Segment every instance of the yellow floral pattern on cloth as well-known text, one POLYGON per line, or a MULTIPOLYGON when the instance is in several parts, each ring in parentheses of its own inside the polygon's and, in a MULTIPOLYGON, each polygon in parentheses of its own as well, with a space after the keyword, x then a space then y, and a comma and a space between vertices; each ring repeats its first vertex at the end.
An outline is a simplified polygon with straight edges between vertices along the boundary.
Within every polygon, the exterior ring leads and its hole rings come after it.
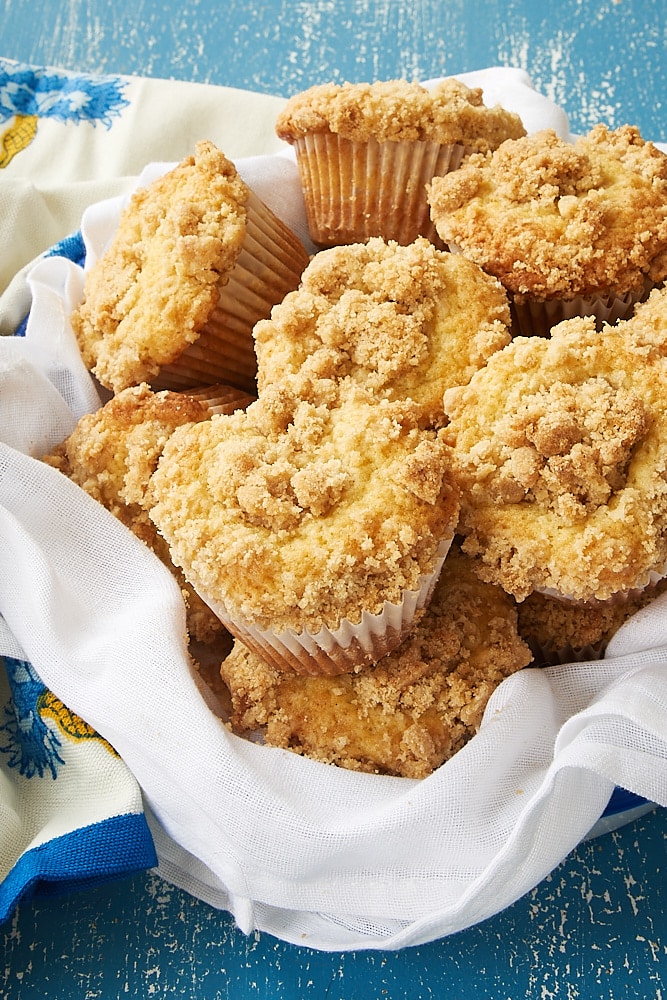
POLYGON ((107 747, 110 752, 117 756, 116 752, 109 742, 99 735, 96 730, 87 723, 79 716, 73 712, 55 695, 50 690, 46 689, 38 699, 37 703, 39 712, 42 718, 51 718, 63 734, 74 740, 80 740, 95 739, 107 747))
POLYGON ((0 135, 0 169, 5 167, 9 164, 16 154, 28 146, 37 133, 38 115, 20 115, 15 117, 14 122, 0 135))
POLYGON ((0 126, 4 122, 8 123, 0 134, 0 169, 6 168, 19 153, 30 145, 37 134, 39 119, 51 118, 66 125, 86 122, 94 126, 101 123, 108 129, 129 101, 122 95, 127 82, 118 77, 89 76, 35 67, 5 59, 0 59, 0 126))
POLYGON ((67 761, 61 752, 63 745, 62 737, 76 742, 95 739, 113 755, 118 756, 111 745, 46 687, 28 661, 8 656, 0 657, 0 663, 4 666, 9 686, 9 697, 0 711, 0 754, 4 755, 7 765, 27 778, 42 777, 49 772, 54 780, 67 761), (46 724, 49 719, 54 725, 46 724))

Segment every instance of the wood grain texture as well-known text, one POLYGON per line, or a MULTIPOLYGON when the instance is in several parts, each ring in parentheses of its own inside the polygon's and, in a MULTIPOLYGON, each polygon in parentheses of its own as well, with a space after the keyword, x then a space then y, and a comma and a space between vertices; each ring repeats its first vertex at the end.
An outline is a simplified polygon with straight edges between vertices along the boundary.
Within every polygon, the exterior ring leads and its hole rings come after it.
POLYGON ((524 997, 546 1000, 662 1000, 667 994, 667 921, 664 886, 667 839, 667 810, 658 810, 605 837, 582 844, 543 882, 502 914, 448 939, 399 952, 320 953, 286 944, 265 935, 244 937, 229 918, 151 875, 58 900, 43 900, 21 905, 5 932, 0 962, 0 994, 12 1000, 46 1000, 185 997, 200 1000, 267 998, 274 1000, 444 1000, 519 1000, 524 997))
POLYGON ((508 0, 494 3, 478 0, 278 0, 248 5, 246 0, 190 0, 186 6, 173 0, 122 0, 111 5, 104 0, 76 0, 56 5, 50 0, 5 0, 0 22, 3 55, 30 62, 97 72, 116 72, 221 84, 287 96, 316 82, 404 77, 424 79, 497 65, 520 66, 530 74, 537 88, 567 109, 574 131, 585 131, 600 120, 614 127, 627 122, 637 124, 647 138, 658 139, 667 134, 666 6, 662 0, 561 0, 556 6, 541 0, 508 0))

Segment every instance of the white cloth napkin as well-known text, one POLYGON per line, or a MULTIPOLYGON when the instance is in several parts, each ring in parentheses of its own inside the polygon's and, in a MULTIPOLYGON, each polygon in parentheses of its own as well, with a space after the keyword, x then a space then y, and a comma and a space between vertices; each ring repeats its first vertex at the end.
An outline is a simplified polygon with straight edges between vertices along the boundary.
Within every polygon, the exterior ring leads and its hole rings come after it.
MULTIPOLYGON (((503 683, 490 701, 480 733, 460 752, 424 781, 353 773, 240 739, 229 732, 208 706, 187 664, 181 595, 171 575, 143 544, 78 487, 37 458, 68 434, 77 418, 100 403, 76 351, 68 315, 82 294, 83 277, 80 239, 76 235, 16 278, 0 304, 0 319, 10 331, 29 312, 23 336, 0 339, 0 612, 41 680, 116 749, 140 786, 163 877, 232 914, 243 931, 259 929, 291 942, 325 950, 393 949, 428 941, 475 924, 509 905, 545 877, 595 825, 616 786, 667 806, 667 595, 643 610, 620 629, 603 661, 521 671, 503 683)), ((154 161, 143 180, 187 154, 196 138, 221 139, 214 126, 224 122, 221 143, 252 187, 290 224, 303 233, 305 224, 296 168, 290 155, 277 151, 267 130, 277 99, 162 81, 130 81, 122 91, 128 104, 117 112, 129 162, 154 161), (175 123, 197 121, 182 134, 175 123), (166 119, 174 142, 160 133, 166 119)), ((88 265, 100 251, 131 185, 124 171, 123 151, 115 147, 115 120, 108 131, 87 127, 92 162, 110 199, 86 212, 82 223, 88 265)), ((517 69, 491 69, 463 77, 523 116, 530 130, 549 125, 568 135, 564 112, 533 90, 526 75, 517 69)), ((30 155, 43 124, 40 118, 37 138, 9 164, 38 193, 48 184, 48 170, 30 155)), ((74 191, 73 203, 93 190, 61 162, 58 186, 74 191)), ((21 225, 20 211, 12 221, 2 217, 4 248, 21 225)), ((72 231, 74 219, 64 212, 58 240, 72 231)))

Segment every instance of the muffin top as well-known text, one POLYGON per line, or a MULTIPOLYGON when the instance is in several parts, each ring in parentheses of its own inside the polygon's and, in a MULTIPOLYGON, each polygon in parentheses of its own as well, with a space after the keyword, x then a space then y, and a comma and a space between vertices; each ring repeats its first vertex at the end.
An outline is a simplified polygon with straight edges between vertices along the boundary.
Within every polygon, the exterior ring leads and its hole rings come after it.
POLYGON ((422 409, 424 421, 434 426, 444 421, 442 398, 445 388, 466 382, 491 354, 508 343, 510 318, 506 293, 500 284, 462 256, 439 251, 423 237, 407 247, 372 237, 367 243, 329 249, 316 254, 302 276, 301 286, 273 309, 270 319, 257 323, 254 330, 258 365, 258 386, 262 388, 302 369, 317 377, 353 379, 380 397, 415 400, 422 409))
POLYGON ((432 220, 445 243, 453 245, 501 281, 517 300, 616 295, 641 292, 647 279, 660 282, 667 274, 667 156, 642 137, 636 127, 624 126, 612 132, 600 124, 572 145, 550 130, 506 142, 492 153, 471 155, 458 170, 434 179, 427 188, 432 220))
POLYGON ((667 371, 662 360, 652 360, 624 334, 623 323, 596 332, 594 318, 576 318, 555 326, 551 338, 518 338, 490 358, 486 367, 474 375, 467 387, 451 389, 445 395, 445 409, 452 420, 443 433, 454 449, 453 472, 462 492, 460 529, 466 537, 464 548, 477 559, 481 576, 502 586, 520 600, 537 588, 579 600, 603 600, 645 585, 654 571, 662 572, 667 556, 667 371))
POLYGON ((43 461, 57 468, 107 509, 148 546, 174 574, 182 590, 187 609, 187 626, 190 637, 206 643, 215 640, 223 630, 221 624, 172 564, 168 549, 145 510, 146 488, 166 442, 176 427, 206 419, 209 412, 206 405, 184 394, 166 391, 153 393, 145 383, 122 391, 96 412, 82 416, 71 435, 43 461))
POLYGON ((260 731, 265 743, 289 749, 321 761, 359 771, 423 778, 452 755, 478 730, 489 697, 503 679, 529 663, 532 654, 518 635, 515 603, 498 587, 481 582, 470 568, 470 561, 452 545, 426 613, 401 645, 373 666, 337 677, 298 676, 274 669, 237 641, 220 671, 230 690, 232 699, 231 727, 241 735, 260 731))
POLYGON ((235 265, 245 236, 248 189, 231 162, 209 141, 198 142, 194 154, 151 184, 135 192, 123 211, 111 245, 86 275, 83 301, 71 318, 84 362, 104 386, 115 391, 143 382, 150 382, 163 366, 172 363, 197 337, 220 298, 218 285, 235 265))
POLYGON ((409 402, 374 401, 354 383, 296 378, 265 389, 247 410, 177 430, 167 444, 151 484, 154 503, 150 515, 169 544, 172 557, 206 599, 221 603, 230 617, 261 629, 318 631, 323 625, 335 630, 344 617, 358 624, 363 610, 379 613, 385 601, 400 602, 404 589, 418 589, 421 574, 434 571, 439 542, 453 533, 458 513, 458 496, 448 479, 449 451, 434 432, 419 430, 416 406, 409 402))
POLYGON ((494 149, 505 139, 525 135, 525 130, 519 116, 498 106, 487 108, 483 103, 481 89, 468 87, 457 79, 447 78, 430 90, 417 83, 404 80, 316 85, 290 99, 276 121, 276 131, 279 137, 292 143, 306 134, 329 131, 349 140, 364 141, 372 138, 378 141, 430 141, 459 144, 474 150, 494 149))
POLYGON ((188 395, 169 391, 154 393, 145 383, 122 391, 95 412, 82 416, 73 432, 53 454, 44 460, 54 465, 122 520, 122 510, 135 505, 143 507, 147 485, 166 442, 176 427, 206 419, 209 414, 205 404, 188 395))

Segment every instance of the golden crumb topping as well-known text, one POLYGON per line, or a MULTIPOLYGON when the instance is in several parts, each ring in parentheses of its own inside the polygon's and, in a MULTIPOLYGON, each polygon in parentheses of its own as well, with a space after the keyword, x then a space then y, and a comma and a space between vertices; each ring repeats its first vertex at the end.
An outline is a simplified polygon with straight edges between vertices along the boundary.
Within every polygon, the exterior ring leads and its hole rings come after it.
POLYGON ((198 142, 194 153, 170 172, 135 193, 122 213, 112 244, 86 275, 84 303, 72 314, 72 323, 84 361, 103 385, 116 391, 143 381, 150 382, 163 365, 170 364, 194 341, 219 300, 219 288, 236 262, 245 234, 248 190, 232 163, 210 142, 198 142))
POLYGON ((70 436, 44 461, 57 468, 119 519, 157 555, 174 573, 182 589, 188 610, 188 628, 191 635, 206 642, 221 632, 221 625, 172 564, 166 544, 158 534, 145 509, 146 488, 167 440, 177 427, 206 419, 208 411, 205 405, 187 395, 168 391, 153 393, 145 383, 122 391, 94 413, 84 415, 70 436))
POLYGON ((151 485, 155 504, 150 514, 169 544, 172 557, 198 589, 243 623, 273 630, 336 628, 344 616, 358 623, 362 611, 379 612, 385 600, 400 601, 404 589, 417 589, 420 575, 433 571, 438 543, 454 531, 459 503, 448 479, 449 452, 436 433, 419 429, 415 404, 374 400, 352 383, 295 378, 265 389, 246 411, 212 417, 210 421, 176 431, 166 446, 151 485))
POLYGON ((624 335, 632 340, 637 347, 643 348, 646 354, 654 357, 658 356, 663 358, 667 356, 667 285, 652 290, 648 298, 644 301, 635 306, 634 313, 626 322, 624 326, 624 335))
POLYGON ((480 573, 522 600, 535 588, 551 588, 563 595, 585 600, 602 599, 644 584, 652 571, 662 569, 667 557, 667 385, 665 367, 649 360, 645 352, 624 335, 624 323, 596 332, 593 318, 567 320, 553 329, 551 338, 519 338, 491 357, 485 369, 475 374, 468 386, 447 391, 444 405, 451 421, 444 434, 454 449, 454 473, 462 492, 461 529, 466 536, 465 549, 479 560, 480 573))
POLYGON ((421 406, 426 422, 437 425, 443 421, 442 395, 449 386, 466 383, 491 354, 508 343, 510 318, 506 294, 500 284, 463 256, 440 252, 423 237, 406 247, 374 237, 366 243, 328 249, 315 255, 303 274, 300 287, 274 308, 270 318, 255 325, 254 333, 258 362, 258 386, 262 388, 302 369, 314 377, 354 379, 378 396, 394 399, 412 399, 421 406))
POLYGON ((356 673, 333 677, 307 677, 278 672, 237 641, 230 655, 222 662, 221 673, 232 694, 231 729, 242 735, 259 731, 265 743, 290 749, 318 760, 355 770, 423 778, 456 752, 477 730, 490 695, 504 678, 531 662, 529 649, 517 635, 515 605, 501 589, 478 580, 465 557, 451 547, 428 610, 400 646, 376 664, 356 673))
POLYGON ((428 189, 431 217, 442 240, 458 248, 503 283, 515 296, 542 299, 641 292, 647 278, 656 282, 667 276, 667 156, 651 143, 643 140, 637 128, 627 125, 613 131, 600 124, 572 145, 549 130, 506 142, 492 153, 471 155, 457 171, 433 179, 428 189))
POLYGON ((81 417, 75 429, 61 447, 61 470, 114 514, 119 506, 143 505, 147 484, 156 467, 164 446, 176 427, 205 419, 208 414, 205 405, 189 395, 167 391, 155 393, 145 384, 127 389, 115 396, 97 411, 81 417))
POLYGON ((416 83, 403 80, 317 85, 291 98, 277 119, 276 130, 279 137, 291 143, 307 133, 330 131, 348 139, 365 141, 368 137, 381 141, 432 141, 465 145, 467 149, 483 150, 496 148, 503 140, 525 135, 520 117, 497 106, 489 108, 484 105, 481 88, 469 88, 459 80, 449 78, 430 90, 416 83))

